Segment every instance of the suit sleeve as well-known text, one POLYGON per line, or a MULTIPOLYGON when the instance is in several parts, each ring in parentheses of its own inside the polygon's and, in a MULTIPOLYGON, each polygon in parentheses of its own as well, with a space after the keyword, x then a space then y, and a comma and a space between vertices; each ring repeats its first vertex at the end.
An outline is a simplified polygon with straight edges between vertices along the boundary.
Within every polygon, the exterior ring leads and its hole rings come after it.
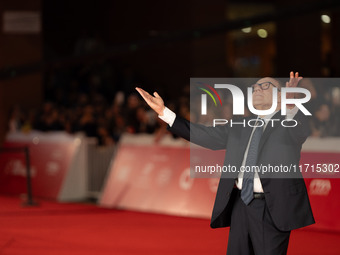
POLYGON ((294 117, 293 119, 296 121, 297 125, 293 128, 288 128, 289 133, 292 139, 298 144, 302 145, 310 134, 311 134, 311 132, 309 124, 309 118, 306 116, 300 111, 298 111, 294 117))
POLYGON ((226 147, 228 136, 230 131, 228 125, 219 125, 215 127, 209 127, 199 124, 192 123, 185 119, 181 117, 176 116, 176 118, 172 126, 168 126, 168 130, 177 135, 193 143, 209 149, 216 150, 225 149, 226 147))

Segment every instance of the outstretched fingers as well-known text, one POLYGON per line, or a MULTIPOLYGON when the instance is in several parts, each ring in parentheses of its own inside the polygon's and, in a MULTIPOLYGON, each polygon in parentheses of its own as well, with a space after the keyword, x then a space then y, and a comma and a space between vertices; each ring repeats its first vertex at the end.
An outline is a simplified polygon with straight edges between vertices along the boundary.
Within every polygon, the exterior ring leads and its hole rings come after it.
POLYGON ((136 89, 143 98, 147 103, 151 100, 152 96, 147 92, 141 88, 136 87, 136 89))
POLYGON ((150 95, 149 93, 142 89, 138 87, 136 87, 136 89, 143 98, 148 105, 156 112, 161 115, 163 114, 164 106, 165 108, 163 100, 156 91, 152 94, 155 96, 150 95))
POLYGON ((286 87, 297 87, 298 83, 299 83, 299 81, 303 79, 303 77, 299 77, 299 73, 297 72, 295 72, 295 75, 293 71, 290 72, 290 77, 289 82, 286 82, 286 87))
POLYGON ((155 92, 153 93, 156 98, 161 98, 157 92, 155 92))

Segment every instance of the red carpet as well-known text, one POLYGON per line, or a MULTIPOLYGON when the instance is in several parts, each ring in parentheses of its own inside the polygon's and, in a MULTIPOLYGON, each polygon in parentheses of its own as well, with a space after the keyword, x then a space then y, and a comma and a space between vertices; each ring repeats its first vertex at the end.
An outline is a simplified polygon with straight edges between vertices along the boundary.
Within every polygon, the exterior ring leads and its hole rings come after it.
MULTIPOLYGON (((18 198, 0 196, 0 255, 21 255, 25 254, 44 255, 55 254, 61 255, 68 254, 72 255, 103 254, 145 254, 149 255, 158 254, 225 254, 227 243, 227 229, 210 230, 208 220, 196 219, 144 213, 104 209, 93 205, 75 204, 62 204, 46 201, 39 201, 40 206, 32 208, 22 208, 18 198)), ((309 255, 314 254, 340 254, 340 233, 329 233, 304 230, 293 231, 289 248, 289 254, 309 255)))

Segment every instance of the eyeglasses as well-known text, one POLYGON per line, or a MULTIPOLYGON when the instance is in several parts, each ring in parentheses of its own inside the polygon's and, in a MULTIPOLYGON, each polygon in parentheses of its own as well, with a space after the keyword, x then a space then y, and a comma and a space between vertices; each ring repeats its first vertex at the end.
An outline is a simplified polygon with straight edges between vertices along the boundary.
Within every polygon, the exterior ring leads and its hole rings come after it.
MULTIPOLYGON (((251 85, 253 94, 255 90, 255 86, 258 85, 261 89, 262 90, 267 90, 270 86, 271 84, 272 86, 277 88, 277 86, 276 86, 272 83, 270 81, 266 81, 268 82, 258 83, 251 85)), ((280 88, 278 88, 278 91, 280 91, 280 88)))

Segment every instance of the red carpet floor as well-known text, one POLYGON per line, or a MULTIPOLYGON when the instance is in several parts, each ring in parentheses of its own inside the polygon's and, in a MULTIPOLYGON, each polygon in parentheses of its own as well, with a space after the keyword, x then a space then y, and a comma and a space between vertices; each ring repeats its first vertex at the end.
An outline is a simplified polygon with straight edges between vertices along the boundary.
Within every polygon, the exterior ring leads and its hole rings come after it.
MULTIPOLYGON (((21 208, 19 198, 0 196, 0 255, 7 255, 45 255, 54 254, 58 255, 117 254, 144 254, 148 255, 159 254, 165 255, 170 254, 225 254, 227 243, 228 229, 213 230, 209 228, 209 221, 205 220, 144 213, 104 209, 93 205, 75 204, 62 204, 46 201, 39 201, 40 206, 31 208, 21 208)), ((316 254, 340 254, 340 233, 334 233, 318 232, 306 229, 297 230, 292 233, 289 249, 289 254, 309 255, 316 254)))

